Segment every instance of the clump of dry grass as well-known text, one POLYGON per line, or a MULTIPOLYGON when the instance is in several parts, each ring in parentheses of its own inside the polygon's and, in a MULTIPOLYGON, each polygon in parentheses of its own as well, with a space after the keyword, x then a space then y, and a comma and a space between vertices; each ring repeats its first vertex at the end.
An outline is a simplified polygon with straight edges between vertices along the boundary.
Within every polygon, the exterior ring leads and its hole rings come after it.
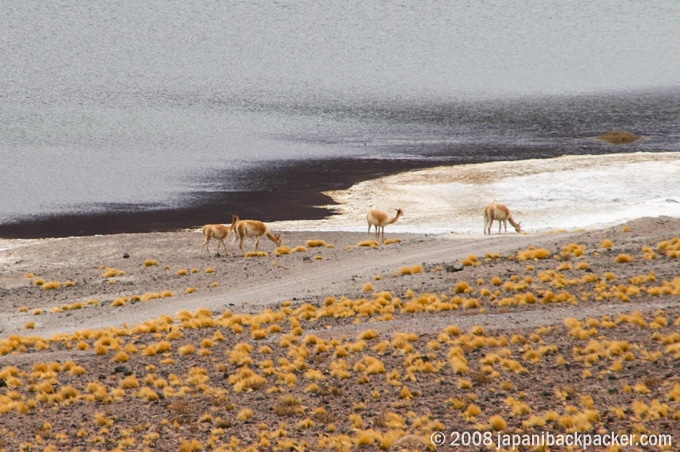
POLYGON ((374 249, 379 247, 379 245, 377 241, 371 240, 365 240, 360 242, 355 246, 362 247, 367 247, 374 248, 374 249))
POLYGON ((631 255, 623 253, 618 255, 615 259, 615 263, 629 263, 634 261, 634 259, 631 255))
POLYGON ((414 266, 408 267, 404 267, 400 268, 399 273, 401 275, 412 275, 420 273, 423 273, 424 269, 422 265, 416 265, 414 266))
POLYGON ((275 251, 275 255, 278 256, 291 254, 292 251, 290 247, 286 246, 279 246, 275 251))
POLYGON ((245 254, 246 259, 247 258, 264 257, 268 257, 269 255, 267 252, 263 251, 250 251, 245 254))
POLYGON ((309 248, 322 247, 326 247, 327 245, 325 241, 320 239, 310 239, 306 241, 306 246, 309 248))
POLYGON ((526 250, 517 253, 517 260, 523 261, 531 259, 536 260, 549 258, 551 256, 551 252, 544 248, 538 248, 530 247, 526 250))
POLYGON ((62 288, 62 284, 60 282, 56 281, 52 281, 48 282, 44 282, 41 287, 43 288, 42 289, 47 291, 48 290, 60 289, 62 288))

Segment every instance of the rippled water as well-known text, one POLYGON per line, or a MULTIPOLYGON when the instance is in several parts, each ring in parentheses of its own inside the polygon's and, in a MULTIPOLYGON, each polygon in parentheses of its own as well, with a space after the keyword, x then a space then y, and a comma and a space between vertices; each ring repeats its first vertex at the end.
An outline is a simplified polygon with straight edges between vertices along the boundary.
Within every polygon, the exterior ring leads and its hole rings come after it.
MULTIPOLYGON (((229 192, 281 192, 306 181, 279 176, 300 162, 313 162, 313 167, 338 168, 336 159, 405 160, 426 164, 479 162, 574 154, 622 152, 621 148, 590 139, 611 130, 626 129, 647 138, 625 147, 623 151, 677 151, 680 147, 680 35, 677 31, 680 3, 673 0, 576 2, 494 1, 353 2, 349 3, 224 1, 208 2, 121 1, 35 2, 7 0, 0 13, 0 224, 49 215, 114 210, 123 212, 182 208, 212 193, 227 197, 229 192)), ((284 205, 261 212, 261 217, 285 217, 284 205)))

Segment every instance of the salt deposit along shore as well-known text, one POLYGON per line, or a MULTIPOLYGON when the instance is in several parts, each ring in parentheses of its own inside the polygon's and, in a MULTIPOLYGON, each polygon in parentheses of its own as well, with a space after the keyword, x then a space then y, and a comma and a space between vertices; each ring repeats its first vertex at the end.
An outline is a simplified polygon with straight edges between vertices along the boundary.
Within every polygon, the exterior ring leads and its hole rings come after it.
POLYGON ((277 227, 286 230, 304 230, 308 229, 361 231, 365 229, 365 214, 369 208, 379 208, 390 213, 401 207, 406 215, 388 228, 394 232, 482 234, 482 209, 488 202, 499 201, 510 207, 516 220, 522 221, 523 228, 530 232, 601 228, 646 216, 666 215, 680 218, 680 192, 677 187, 677 179, 680 172, 680 153, 636 153, 593 156, 565 156, 557 158, 475 164, 433 168, 408 172, 359 183, 347 190, 326 193, 339 205, 331 206, 337 214, 323 221, 278 222, 277 227))

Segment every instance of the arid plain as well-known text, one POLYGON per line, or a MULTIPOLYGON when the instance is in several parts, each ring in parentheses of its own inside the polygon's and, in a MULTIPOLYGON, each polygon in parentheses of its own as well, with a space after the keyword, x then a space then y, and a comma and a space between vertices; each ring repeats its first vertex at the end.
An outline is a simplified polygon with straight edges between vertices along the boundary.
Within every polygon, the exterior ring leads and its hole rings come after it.
MULTIPOLYGON (((236 247, 228 257, 200 256, 202 237, 198 231, 84 237, 18 242, 0 253, 0 450, 434 450, 432 433, 443 432, 448 440, 442 450, 512 449, 498 442, 499 433, 603 433, 635 434, 637 440, 672 434, 673 445, 648 447, 644 450, 675 450, 680 439, 680 380, 677 374, 680 345, 680 219, 661 217, 641 219, 604 230, 482 236, 387 234, 392 243, 370 246, 365 233, 304 231, 282 233, 283 249, 264 239, 260 246, 268 255, 244 259, 236 247), (455 432, 469 432, 487 443, 477 448, 464 448, 455 432)), ((643 450, 611 446, 593 450, 643 450)), ((541 450, 569 450, 558 445, 541 450)))

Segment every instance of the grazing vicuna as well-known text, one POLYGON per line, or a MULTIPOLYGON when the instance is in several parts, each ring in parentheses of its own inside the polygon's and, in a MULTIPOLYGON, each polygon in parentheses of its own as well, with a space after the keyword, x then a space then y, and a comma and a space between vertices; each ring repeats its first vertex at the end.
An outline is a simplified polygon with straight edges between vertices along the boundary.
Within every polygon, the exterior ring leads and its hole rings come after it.
POLYGON ((220 243, 223 246, 225 254, 227 254, 227 249, 224 241, 233 229, 238 217, 233 215, 232 216, 232 224, 228 227, 221 224, 207 224, 203 226, 202 231, 205 239, 201 246, 201 256, 206 249, 210 256, 209 245, 210 240, 214 238, 219 241, 216 251, 216 255, 219 256, 220 243))
POLYGON ((368 225, 368 235, 370 235, 371 227, 374 226, 375 228, 376 240, 377 242, 380 232, 382 232, 382 241, 384 244, 384 229, 386 225, 396 222, 403 213, 403 209, 397 209, 397 214, 391 218, 384 212, 376 209, 372 209, 367 213, 366 218, 368 225))
POLYGON ((238 236, 239 242, 239 247, 245 257, 245 252, 243 248, 243 243, 246 237, 257 238, 255 245, 255 251, 258 251, 259 242, 261 237, 265 236, 277 245, 277 247, 281 245, 280 235, 276 235, 272 234, 269 228, 262 221, 256 220, 240 220, 237 215, 233 217, 234 225, 234 237, 232 240, 232 244, 238 236))
POLYGON ((515 222, 511 215, 510 210, 505 205, 498 203, 491 203, 484 208, 484 234, 491 234, 491 228, 494 220, 499 222, 499 235, 501 232, 501 224, 505 227, 505 231, 507 234, 507 222, 509 222, 515 229, 518 233, 522 232, 521 223, 515 222))

